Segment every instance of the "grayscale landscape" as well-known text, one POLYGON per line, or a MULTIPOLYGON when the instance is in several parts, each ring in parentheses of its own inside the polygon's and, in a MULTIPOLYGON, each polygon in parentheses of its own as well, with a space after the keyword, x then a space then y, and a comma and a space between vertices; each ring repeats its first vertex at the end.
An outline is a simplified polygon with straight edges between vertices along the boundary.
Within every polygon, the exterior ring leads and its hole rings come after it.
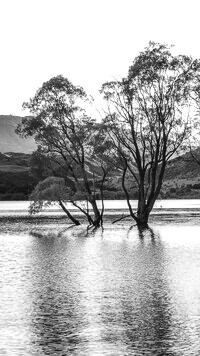
POLYGON ((200 61, 198 0, 173 1, 89 0, 17 0, 8 0, 1 3, 0 120, 0 356, 200 356, 200 61))

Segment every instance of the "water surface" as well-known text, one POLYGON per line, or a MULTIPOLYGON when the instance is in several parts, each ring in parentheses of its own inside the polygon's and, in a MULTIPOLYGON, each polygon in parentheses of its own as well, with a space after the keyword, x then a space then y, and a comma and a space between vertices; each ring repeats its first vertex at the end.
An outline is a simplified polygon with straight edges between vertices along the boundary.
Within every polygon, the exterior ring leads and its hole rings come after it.
MULTIPOLYGON (((167 200, 157 200, 155 204, 153 209, 152 214, 158 213, 163 215, 164 214, 172 212, 184 213, 187 212, 193 213, 198 212, 200 213, 200 199, 169 199, 167 200)), ((17 215, 24 216, 28 215, 29 201, 0 201, 0 216, 13 216, 17 215)), ((126 200, 105 200, 104 202, 106 214, 112 214, 127 213, 128 211, 127 204, 126 200)), ((43 210, 43 212, 39 213, 39 216, 43 216, 62 215, 64 214, 62 210, 57 203, 52 206, 43 210)), ((75 211, 81 213, 70 203, 66 203, 66 207, 71 211, 75 211)), ((133 209, 137 209, 137 200, 132 200, 131 203, 133 209)), ((97 201, 99 208, 101 208, 101 201, 97 201)))
POLYGON ((182 214, 177 218, 177 214, 152 218, 149 231, 140 231, 128 221, 124 221, 114 225, 106 221, 104 229, 88 230, 86 225, 71 228, 64 219, 43 219, 39 220, 23 219, 0 219, 0 250, 0 355, 38 355, 42 356, 51 355, 93 356, 108 355, 156 355, 188 356, 200 354, 200 219, 198 214, 189 219, 190 211, 188 210, 184 220, 182 214))

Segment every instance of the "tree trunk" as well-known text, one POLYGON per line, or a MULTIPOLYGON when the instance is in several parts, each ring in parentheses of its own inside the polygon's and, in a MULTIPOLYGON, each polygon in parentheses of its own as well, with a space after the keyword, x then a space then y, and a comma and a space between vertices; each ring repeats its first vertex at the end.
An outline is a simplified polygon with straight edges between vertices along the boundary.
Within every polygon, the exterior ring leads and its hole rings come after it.
POLYGON ((95 198, 92 197, 94 196, 89 196, 89 199, 88 199, 90 203, 91 204, 93 209, 94 215, 93 225, 97 227, 101 225, 100 224, 102 219, 102 217, 98 208, 97 205, 95 198))
POLYGON ((148 224, 149 214, 146 208, 146 205, 142 210, 138 211, 136 221, 138 227, 144 228, 148 228, 148 224))
POLYGON ((94 215, 93 223, 92 224, 97 227, 100 226, 101 220, 102 222, 102 217, 99 210, 97 206, 96 200, 91 191, 87 177, 87 176, 84 165, 82 165, 82 171, 84 182, 84 183, 88 198, 88 200, 92 206, 93 211, 94 215))
POLYGON ((88 212, 88 208, 87 210, 87 211, 86 211, 74 201, 72 199, 70 202, 82 212, 87 218, 90 225, 93 225, 93 220, 89 213, 88 212))
POLYGON ((78 226, 79 224, 80 226, 80 222, 75 218, 74 218, 62 202, 63 201, 59 200, 59 204, 63 210, 67 215, 70 220, 76 225, 78 226))
POLYGON ((136 222, 138 226, 143 227, 148 227, 148 223, 149 213, 150 213, 147 206, 145 198, 144 189, 144 178, 143 176, 139 179, 141 179, 139 190, 138 207, 137 211, 137 215, 136 222))

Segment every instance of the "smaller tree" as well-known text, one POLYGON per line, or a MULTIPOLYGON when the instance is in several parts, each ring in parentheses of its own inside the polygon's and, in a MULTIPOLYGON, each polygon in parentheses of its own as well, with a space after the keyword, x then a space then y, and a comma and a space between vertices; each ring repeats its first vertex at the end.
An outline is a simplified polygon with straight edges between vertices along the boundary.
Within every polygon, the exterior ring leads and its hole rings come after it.
POLYGON ((65 181, 71 179, 75 187, 71 195, 73 204, 87 216, 89 223, 95 226, 102 224, 104 208, 100 209, 97 203, 97 188, 101 190, 100 191, 101 198, 103 202, 103 186, 105 179, 106 172, 102 169, 98 169, 99 162, 95 155, 94 144, 94 136, 96 136, 99 129, 98 123, 93 119, 87 115, 84 107, 86 102, 88 102, 88 98, 83 88, 73 85, 68 79, 61 76, 57 76, 44 83, 29 102, 24 103, 24 108, 28 108, 33 117, 27 117, 22 120, 22 124, 18 126, 17 132, 22 135, 35 137, 36 141, 41 147, 43 154, 47 156, 52 166, 53 175, 63 177, 65 181), (86 201, 86 208, 84 209, 77 203, 77 199, 74 199, 75 195, 81 193, 82 199, 86 201), (97 187, 96 180, 101 183, 97 187))

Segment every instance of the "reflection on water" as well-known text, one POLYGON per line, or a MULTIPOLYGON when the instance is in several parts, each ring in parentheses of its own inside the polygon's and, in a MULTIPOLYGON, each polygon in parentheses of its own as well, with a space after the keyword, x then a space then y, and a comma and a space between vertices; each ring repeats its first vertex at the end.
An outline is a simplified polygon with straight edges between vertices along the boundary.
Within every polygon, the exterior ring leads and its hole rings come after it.
POLYGON ((199 236, 200 226, 182 226, 182 224, 155 224, 151 229, 140 231, 135 227, 126 225, 116 225, 106 224, 104 229, 89 230, 85 227, 67 227, 52 221, 45 225, 43 223, 36 225, 22 221, 17 234, 10 223, 6 225, 7 231, 2 230, 0 237, 0 311, 1 315, 0 326, 0 355, 70 355, 74 356, 119 355, 168 355, 179 356, 200 355, 200 241, 199 236))

